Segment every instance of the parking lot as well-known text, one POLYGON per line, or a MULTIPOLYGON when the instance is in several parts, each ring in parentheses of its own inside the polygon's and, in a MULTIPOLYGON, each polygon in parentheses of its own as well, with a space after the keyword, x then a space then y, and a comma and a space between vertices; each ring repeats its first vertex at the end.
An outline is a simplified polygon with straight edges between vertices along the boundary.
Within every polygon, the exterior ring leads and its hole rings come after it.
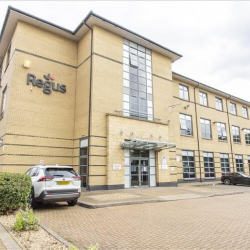
MULTIPOLYGON (((250 232, 249 227, 250 215, 249 211, 250 203, 250 187, 236 186, 226 186, 222 185, 217 188, 235 190, 244 190, 244 194, 238 194, 204 198, 181 200, 112 207, 93 209, 89 209, 77 206, 73 207, 69 207, 63 203, 58 204, 54 206, 47 205, 42 207, 36 211, 42 222, 64 238, 81 249, 85 249, 91 244, 99 243, 100 249, 229 249, 249 249, 250 239, 250 232)), ((202 189, 206 190, 205 185, 202 189)))

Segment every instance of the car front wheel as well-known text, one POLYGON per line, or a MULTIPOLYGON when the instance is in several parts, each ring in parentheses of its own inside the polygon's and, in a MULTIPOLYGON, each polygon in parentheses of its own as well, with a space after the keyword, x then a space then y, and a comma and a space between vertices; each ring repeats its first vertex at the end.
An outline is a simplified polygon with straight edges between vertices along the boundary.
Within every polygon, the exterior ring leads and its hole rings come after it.
POLYGON ((225 179, 224 182, 225 185, 230 185, 231 183, 231 181, 229 179, 225 179))
POLYGON ((71 200, 73 201, 68 201, 68 205, 71 206, 75 206, 77 204, 77 200, 71 200))

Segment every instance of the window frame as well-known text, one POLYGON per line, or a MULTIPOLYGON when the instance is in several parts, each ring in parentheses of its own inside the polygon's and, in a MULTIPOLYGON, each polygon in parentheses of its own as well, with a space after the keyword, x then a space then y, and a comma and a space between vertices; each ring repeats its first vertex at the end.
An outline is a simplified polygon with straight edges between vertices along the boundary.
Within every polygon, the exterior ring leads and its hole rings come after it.
POLYGON ((81 138, 79 141, 79 174, 81 177, 81 188, 87 188, 88 186, 88 178, 89 172, 88 174, 89 166, 88 160, 89 148, 89 142, 88 137, 83 137, 85 138, 81 138), (85 164, 81 164, 81 159, 87 159, 87 163, 85 164), (81 154, 81 151, 82 149, 86 149, 86 154, 81 154), (83 173, 81 170, 83 169, 86 168, 86 174, 83 170, 83 173), (84 181, 85 180, 86 180, 85 185, 83 185, 84 181), (83 146, 80 144, 84 144, 83 146))
POLYGON ((229 154, 225 153, 220 153, 220 157, 221 171, 222 175, 224 175, 230 173, 230 165, 229 158, 229 154), (228 169, 228 171, 223 171, 223 169, 226 170, 224 169, 228 169), (224 160, 225 159, 227 159, 227 162, 225 161, 224 160), (223 157, 226 155, 228 157, 223 157), (223 158, 223 161, 222 160, 223 158))
POLYGON ((216 110, 221 111, 225 110, 223 108, 223 99, 219 97, 215 97, 216 105, 216 110), (217 106, 217 100, 220 100, 221 102, 221 109, 218 109, 217 106))
POLYGON ((214 156, 213 152, 203 152, 203 157, 204 171, 204 175, 205 179, 214 179, 216 178, 215 171, 215 167, 214 156), (213 161, 211 162, 209 160, 207 161, 205 161, 205 158, 204 154, 207 154, 206 159, 207 158, 211 158, 208 154, 212 154, 213 161), (210 165, 212 162, 213 166, 214 167, 209 167, 211 166, 210 165), (206 174, 207 172, 209 176, 207 177, 206 178, 206 174), (207 171, 204 169, 209 169, 209 171, 205 172, 207 171), (208 164, 205 168, 205 163, 208 164), (211 168, 213 169, 213 171, 212 173, 211 168), (210 176, 212 174, 215 176, 210 176))
POLYGON ((248 119, 248 108, 246 106, 242 106, 242 116, 243 118, 248 119), (244 115, 243 109, 244 110, 246 111, 246 118, 244 115))
POLYGON ((11 48, 11 44, 10 44, 7 51, 6 65, 5 70, 6 71, 9 65, 10 61, 11 48))
POLYGON ((6 106, 7 92, 7 83, 6 85, 2 92, 1 108, 1 117, 3 117, 5 112, 6 106))
MULTIPOLYGON (((212 135, 211 120, 209 119, 204 118, 200 117, 201 132, 201 138, 206 139, 212 139, 213 138, 212 135), (201 119, 205 121, 207 121, 205 120, 209 121, 210 135, 212 136, 210 138, 206 137, 203 137, 202 132, 202 126, 201 119)), ((207 134, 206 132, 205 134, 207 134)))
MULTIPOLYGON (((216 124, 217 128, 218 140, 221 141, 227 141, 227 136, 226 123, 218 122, 216 124), (220 134, 219 136, 218 129, 218 125, 221 125, 222 123, 225 127, 226 136, 223 136, 223 132, 221 136, 221 137, 225 137, 225 140, 219 138, 220 134)), ((220 127, 221 129, 221 126, 220 127)))
POLYGON ((230 102, 230 112, 232 115, 236 115, 237 117, 237 107, 236 103, 232 102, 230 102), (232 112, 232 104, 235 108, 235 114, 233 113, 232 112))
POLYGON ((236 143, 241 143, 241 139, 240 128, 239 126, 232 125, 232 130, 233 142, 236 143), (239 134, 239 141, 235 140, 235 136, 234 133, 235 129, 233 128, 238 128, 239 134))
MULTIPOLYGON (((208 107, 208 94, 206 92, 200 91, 199 92, 199 97, 200 105, 207 107, 208 107), (202 102, 201 104, 201 98, 200 94, 204 94, 206 97, 206 104, 205 106, 202 102)), ((202 97, 203 99, 204 101, 204 97, 202 97)))
POLYGON ((183 179, 188 180, 196 179, 196 175, 195 162, 195 151, 191 150, 182 150, 182 167, 183 175, 183 179), (190 160, 189 161, 189 157, 193 157, 193 161, 190 160), (183 157, 186 156, 187 158, 187 160, 183 160, 183 157), (184 174, 188 174, 188 177, 184 177, 184 174), (184 167, 183 163, 187 163, 188 164, 184 167), (187 169, 188 171, 189 172, 184 172, 184 169, 187 169), (192 163, 193 162, 193 166, 190 166, 189 163, 192 163), (188 153, 186 155, 183 155, 184 152, 188 153), (194 177, 190 177, 193 173, 194 175, 194 177), (194 155, 189 155, 189 153, 190 152, 194 155), (194 169, 194 171, 190 171, 190 169, 194 169))
POLYGON ((245 128, 244 131, 245 141, 247 145, 250 145, 250 135, 250 129, 245 128), (248 131, 249 133, 248 134, 246 132, 248 131), (248 136, 246 135, 249 135, 249 136, 248 136), (247 137, 249 137, 248 139, 247 137))
POLYGON ((243 155, 237 154, 235 154, 235 158, 236 168, 237 172, 240 172, 245 173, 244 164, 244 160, 243 155), (239 163, 239 161, 237 164, 237 160, 241 160, 243 161, 239 163), (236 157, 238 157, 240 156, 243 158, 240 159, 236 157), (243 169, 243 171, 239 171, 242 169, 243 169))
MULTIPOLYGON (((187 114, 179 113, 179 118, 180 126, 180 134, 183 136, 193 136, 193 128, 192 115, 187 114), (182 134, 182 130, 185 130, 181 128, 181 123, 182 125, 181 121, 181 117, 180 116, 183 115, 185 116, 185 123, 187 126, 186 120, 187 122, 186 116, 189 116, 191 119, 191 134, 187 134, 186 132, 186 134, 182 134)), ((187 132, 187 129, 186 130, 187 132)))
MULTIPOLYGON (((179 95, 180 99, 187 101, 191 100, 190 99, 189 92, 189 87, 183 84, 179 83, 179 95), (180 92, 180 87, 184 87, 187 88, 187 99, 186 99, 181 97, 180 92)), ((182 96, 184 97, 184 95, 182 96)), ((183 92, 184 94, 184 91, 183 92)))

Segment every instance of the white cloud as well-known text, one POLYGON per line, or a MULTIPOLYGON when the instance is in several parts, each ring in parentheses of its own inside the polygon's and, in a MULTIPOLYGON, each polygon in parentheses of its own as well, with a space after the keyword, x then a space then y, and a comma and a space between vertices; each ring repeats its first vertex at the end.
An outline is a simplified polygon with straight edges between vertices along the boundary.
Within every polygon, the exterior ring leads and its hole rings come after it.
POLYGON ((173 70, 188 77, 250 101, 250 97, 248 93, 250 89, 250 16, 249 14, 250 2, 240 1, 231 2, 229 1, 213 1, 209 2, 201 1, 174 1, 150 1, 137 1, 111 2, 105 1, 101 2, 91 1, 46 1, 42 2, 0 1, 0 26, 2 26, 8 4, 39 17, 52 22, 69 29, 74 30, 77 26, 91 10, 104 17, 138 33, 178 53, 183 54, 183 58, 177 61, 173 65, 173 70))

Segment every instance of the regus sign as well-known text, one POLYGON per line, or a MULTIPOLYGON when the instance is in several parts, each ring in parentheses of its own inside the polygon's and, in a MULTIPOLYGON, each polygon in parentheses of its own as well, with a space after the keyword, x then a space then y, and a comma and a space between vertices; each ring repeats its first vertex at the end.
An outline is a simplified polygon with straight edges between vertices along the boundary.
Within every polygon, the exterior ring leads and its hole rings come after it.
POLYGON ((53 91, 51 90, 63 93, 67 92, 66 91, 66 85, 64 85, 57 83, 57 85, 54 81, 53 83, 54 77, 49 74, 48 75, 44 75, 45 80, 39 79, 38 80, 34 74, 27 73, 27 85, 31 84, 30 83, 34 86, 36 86, 39 88, 43 88, 43 91, 45 94, 49 94, 53 91))

